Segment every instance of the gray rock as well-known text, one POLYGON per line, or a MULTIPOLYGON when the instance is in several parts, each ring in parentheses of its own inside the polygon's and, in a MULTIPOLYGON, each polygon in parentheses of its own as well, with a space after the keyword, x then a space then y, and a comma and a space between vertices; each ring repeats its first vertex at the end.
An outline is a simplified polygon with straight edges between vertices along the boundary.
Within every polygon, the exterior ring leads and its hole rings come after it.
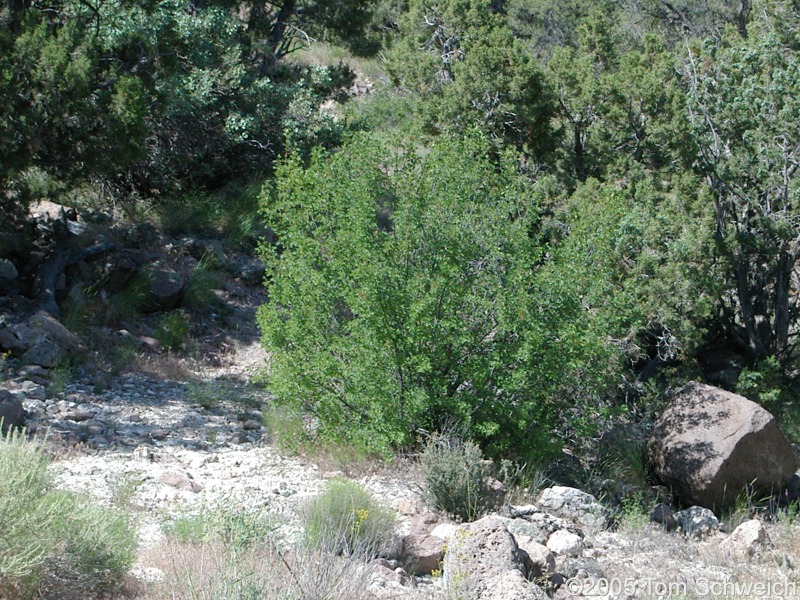
POLYGON ((149 434, 152 439, 158 441, 163 441, 168 437, 169 433, 166 429, 153 429, 149 434))
POLYGON ((507 519, 506 524, 509 531, 521 546, 521 540, 529 540, 534 543, 541 545, 545 544, 547 537, 558 528, 555 524, 551 524, 551 527, 545 527, 545 529, 550 529, 545 536, 542 531, 542 527, 524 518, 519 518, 515 519, 507 519))
POLYGON ((770 537, 760 520, 752 519, 741 524, 732 532, 730 536, 723 541, 720 546, 735 556, 750 557, 756 556, 773 547, 770 537))
POLYGON ((18 391, 27 399, 44 401, 47 397, 46 389, 40 384, 29 380, 25 380, 19 384, 18 391))
POLYGON ((528 554, 528 567, 529 571, 528 575, 529 579, 536 579, 551 574, 555 571, 555 554, 544 545, 531 540, 515 536, 515 539, 520 549, 528 554))
POLYGON ((48 376, 49 371, 45 368, 38 365, 25 365, 18 370, 18 376, 25 379, 39 378, 46 379, 48 376))
POLYGON ((444 562, 444 584, 446 593, 456 595, 460 594, 473 600, 545 600, 547 596, 544 591, 527 579, 526 555, 519 548, 501 519, 489 516, 475 522, 461 526, 448 547, 444 562))
POLYGON ((86 349, 81 340, 74 334, 67 329, 56 319, 43 311, 39 311, 25 322, 9 326, 0 330, 0 347, 19 353, 23 363, 42 367, 51 368, 59 364, 64 358, 76 356, 86 349))
POLYGON ((10 429, 24 427, 25 423, 25 412, 21 401, 13 394, 4 389, 0 389, 0 419, 2 419, 2 432, 5 433, 10 429))
POLYGON ((582 535, 582 530, 572 522, 562 518, 554 516, 534 505, 519 506, 515 507, 508 505, 505 513, 510 517, 505 523, 510 532, 514 535, 526 535, 538 542, 544 544, 549 537, 556 531, 563 529, 582 535), (535 529, 539 532, 537 536, 535 529))
POLYGON ((719 521, 712 511, 706 508, 698 506, 693 506, 689 508, 675 513, 675 519, 678 525, 686 536, 694 538, 703 538, 715 533, 719 530, 719 521))
POLYGON ((583 541, 581 537, 573 533, 566 530, 559 530, 552 534, 548 540, 546 546, 548 550, 558 555, 572 557, 579 556, 583 549, 583 541))
POLYGON ((581 558, 579 559, 573 558, 569 558, 564 560, 559 572, 563 574, 568 578, 590 579, 595 581, 606 578, 606 572, 602 565, 597 560, 581 558))
POLYGON ((731 507, 741 492, 749 486, 760 498, 776 492, 790 479, 800 466, 800 462, 771 414, 755 403, 739 395, 710 386, 693 382, 688 384, 677 393, 669 406, 656 422, 648 447, 649 456, 659 478, 674 490, 680 498, 686 502, 716 509, 731 507))
POLYGON ((27 322, 28 329, 33 331, 34 338, 29 347, 40 341, 42 338, 57 345, 67 354, 71 356, 86 350, 84 345, 80 338, 70 331, 59 321, 49 314, 43 311, 39 311, 30 318, 27 322))
POLYGON ((650 515, 650 522, 659 524, 668 531, 674 530, 677 526, 672 509, 667 505, 663 503, 659 503, 653 510, 650 515))
POLYGON ((402 562, 408 571, 415 575, 428 575, 441 568, 441 563, 444 557, 444 539, 428 534, 412 533, 404 537, 402 562))
POLYGON ((24 364, 52 368, 56 367, 65 359, 65 353, 60 347, 48 341, 43 341, 38 343, 29 349, 21 356, 21 360, 24 364))
POLYGON ((95 411, 82 408, 75 408, 65 412, 65 418, 77 422, 81 422, 89 420, 95 418, 95 411))
POLYGON ((0 280, 7 280, 5 281, 15 280, 18 276, 18 272, 14 264, 10 260, 6 259, 0 259, 0 280))
POLYGON ((175 270, 165 267, 155 267, 150 270, 149 285, 149 289, 151 301, 149 308, 153 310, 170 310, 177 307, 182 299, 186 282, 183 276, 175 270))
POLYGON ((605 529, 608 525, 608 518, 606 509, 591 495, 575 488, 560 486, 553 486, 542 491, 537 503, 541 508, 558 516, 572 521, 583 527, 594 529, 605 529))

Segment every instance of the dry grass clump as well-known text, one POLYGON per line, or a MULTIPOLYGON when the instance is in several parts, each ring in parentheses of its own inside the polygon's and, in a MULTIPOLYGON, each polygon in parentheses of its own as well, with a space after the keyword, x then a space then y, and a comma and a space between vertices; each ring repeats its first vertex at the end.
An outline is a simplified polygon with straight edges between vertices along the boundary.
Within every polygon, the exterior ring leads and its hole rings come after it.
POLYGON ((55 489, 53 476, 49 469, 50 460, 40 443, 27 441, 24 433, 9 432, 0 442, 0 597, 10 600, 17 599, 50 598, 62 600, 93 597, 97 594, 117 591, 135 558, 136 536, 125 515, 78 495, 55 489))
POLYGON ((359 600, 368 598, 369 568, 365 557, 346 557, 315 547, 291 543, 278 533, 278 525, 274 517, 256 512, 221 510, 176 520, 166 529, 167 541, 159 547, 148 549, 140 561, 164 573, 164 580, 145 585, 145 591, 136 597, 142 600, 182 599, 189 600, 263 600, 273 598, 284 600, 359 600))
POLYGON ((713 598, 798 597, 800 593, 800 573, 796 569, 800 555, 800 523, 793 517, 784 515, 764 525, 773 544, 749 554, 741 547, 735 548, 722 543, 729 533, 719 533, 704 539, 692 539, 675 532, 667 532, 654 524, 644 523, 636 517, 623 518, 617 531, 598 534, 592 551, 605 568, 606 579, 623 592, 633 591, 632 596, 645 600, 659 598, 713 598))

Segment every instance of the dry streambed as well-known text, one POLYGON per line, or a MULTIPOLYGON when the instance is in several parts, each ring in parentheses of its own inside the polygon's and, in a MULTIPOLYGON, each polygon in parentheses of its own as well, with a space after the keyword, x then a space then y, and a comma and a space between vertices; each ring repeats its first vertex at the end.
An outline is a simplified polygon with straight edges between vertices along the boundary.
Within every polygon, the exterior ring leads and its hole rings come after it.
MULTIPOLYGON (((261 424, 261 408, 268 396, 247 383, 247 370, 234 357, 227 366, 196 373, 192 384, 139 373, 117 376, 109 388, 98 393, 90 384, 68 383, 63 392, 52 397, 33 373, 12 383, 23 395, 35 427, 49 430, 53 440, 79 449, 65 453, 54 465, 62 487, 90 494, 133 515, 140 536, 140 558, 133 572, 140 582, 140 599, 153 600, 167 597, 204 598, 201 581, 193 581, 194 591, 176 587, 172 580, 197 556, 175 554, 174 543, 165 532, 178 519, 215 511, 243 509, 270 516, 275 538, 290 543, 301 534, 300 514, 309 499, 319 493, 327 480, 341 474, 304 459, 282 456, 261 424)), ((764 525, 768 539, 759 541, 749 550, 748 541, 726 544, 733 526, 701 539, 666 532, 633 517, 615 531, 582 526, 578 545, 555 552, 554 569, 568 577, 576 577, 582 584, 563 585, 552 594, 556 597, 654 598, 676 596, 717 598, 750 589, 749 597, 789 597, 800 588, 797 562, 800 527, 788 518, 764 525)), ((356 478, 374 497, 397 511, 399 534, 410 531, 415 517, 424 510, 421 487, 408 471, 397 469, 392 473, 372 474, 356 478)), ((351 599, 375 597, 414 598, 446 597, 441 579, 395 577, 385 568, 379 578, 371 577, 351 599)), ((331 564, 314 567, 319 578, 351 577, 331 564)), ((200 556, 196 574, 209 570, 209 557, 200 556)), ((252 347, 244 352, 248 363, 261 359, 252 347)), ((274 564, 273 556, 261 558, 274 564)))

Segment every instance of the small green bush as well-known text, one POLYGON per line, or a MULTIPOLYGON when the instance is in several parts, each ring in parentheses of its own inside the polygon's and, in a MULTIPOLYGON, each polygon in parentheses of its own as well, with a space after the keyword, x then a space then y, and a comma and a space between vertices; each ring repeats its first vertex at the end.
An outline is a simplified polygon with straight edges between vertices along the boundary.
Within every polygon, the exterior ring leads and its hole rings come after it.
POLYGON ((176 350, 180 348, 188 332, 189 326, 186 317, 180 312, 170 312, 165 314, 155 333, 155 338, 166 348, 170 350, 176 350))
POLYGON ((183 303, 185 307, 201 312, 209 312, 215 310, 224 310, 225 305, 216 294, 215 290, 221 288, 223 284, 223 276, 217 269, 218 260, 212 253, 206 252, 201 258, 187 282, 183 303))
POLYGON ((321 494, 309 503, 305 512, 305 530, 307 542, 311 547, 346 556, 374 556, 387 541, 391 535, 395 519, 394 513, 374 500, 367 490, 356 483, 345 479, 336 479, 329 482, 321 494))
POLYGON ((260 543, 268 544, 270 537, 277 525, 275 516, 259 510, 250 511, 223 509, 215 509, 192 515, 182 516, 164 525, 163 530, 168 537, 185 544, 199 544, 213 542, 221 542, 235 549, 260 543))
POLYGON ((0 443, 0 541, 0 596, 7 598, 85 598, 92 594, 115 591, 120 587, 124 576, 134 561, 136 548, 136 535, 124 515, 114 510, 105 508, 82 496, 54 489, 52 477, 48 469, 49 460, 38 443, 27 441, 22 433, 10 432, 0 443))
POLYGON ((487 482, 490 471, 479 447, 474 443, 454 435, 443 434, 432 434, 421 455, 421 464, 426 485, 426 492, 429 504, 435 509, 467 522, 475 520, 492 506, 492 494, 487 482))

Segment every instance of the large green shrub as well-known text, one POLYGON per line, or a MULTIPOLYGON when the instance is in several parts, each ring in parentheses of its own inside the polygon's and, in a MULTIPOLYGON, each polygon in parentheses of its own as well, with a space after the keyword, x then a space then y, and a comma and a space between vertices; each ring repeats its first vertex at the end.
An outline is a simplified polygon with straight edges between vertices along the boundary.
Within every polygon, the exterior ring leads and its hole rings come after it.
MULTIPOLYGON (((274 186, 265 193, 264 201, 270 224, 281 241, 268 270, 271 301, 258 313, 265 344, 272 356, 270 384, 280 402, 315 415, 320 435, 379 451, 415 442, 416 433, 440 429, 445 422, 461 422, 474 438, 489 445, 492 452, 511 450, 518 454, 540 453, 550 440, 549 424, 559 406, 580 404, 571 382, 589 378, 604 364, 605 342, 587 326, 592 316, 581 309, 580 296, 560 283, 539 279, 539 267, 547 257, 537 238, 538 208, 513 159, 490 160, 489 142, 477 135, 467 139, 443 138, 426 148, 400 143, 390 146, 361 137, 333 155, 315 154, 308 169, 292 158, 281 166, 274 186)), ((558 418, 594 414, 589 409, 558 418)))
POLYGON ((0 444, 0 582, 0 595, 6 598, 85 598, 93 594, 117 590, 135 558, 136 536, 125 516, 74 494, 54 489, 48 458, 38 444, 27 442, 22 433, 9 433, 0 444))

